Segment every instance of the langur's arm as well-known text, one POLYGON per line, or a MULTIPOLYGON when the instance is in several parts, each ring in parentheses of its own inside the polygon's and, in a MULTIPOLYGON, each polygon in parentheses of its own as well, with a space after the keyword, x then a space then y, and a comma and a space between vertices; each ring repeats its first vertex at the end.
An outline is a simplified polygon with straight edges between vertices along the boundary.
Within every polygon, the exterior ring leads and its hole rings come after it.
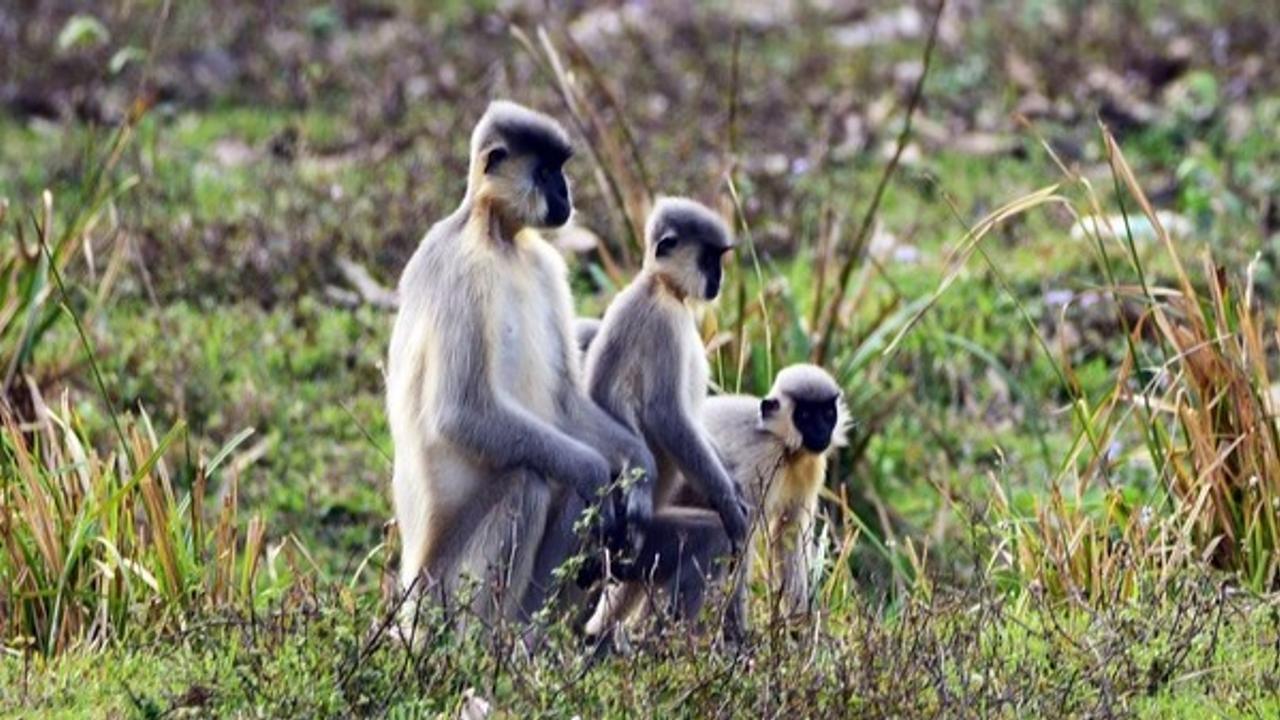
MULTIPOLYGON (((561 404, 564 408, 570 433, 605 453, 617 467, 640 471, 640 475, 626 491, 626 526, 633 549, 642 541, 645 529, 651 519, 653 510, 653 491, 657 475, 656 461, 643 438, 607 412, 581 389, 576 373, 571 372, 562 386, 561 404)), ((602 399, 607 393, 606 384, 616 381, 616 363, 619 351, 608 345, 597 357, 596 389, 602 399)), ((577 364, 571 350, 566 347, 564 357, 565 367, 576 368, 577 364)))
MULTIPOLYGON (((624 460, 627 473, 640 470, 639 478, 626 477, 631 483, 624 492, 627 541, 633 549, 641 543, 653 513, 653 494, 657 473, 655 460, 642 438, 633 433, 583 395, 575 392, 571 403, 573 409, 569 416, 571 425, 570 432, 591 446, 603 452, 611 460, 624 460)), ((621 536, 609 542, 621 542, 621 536)))
POLYGON ((740 546, 746 536, 747 521, 738 490, 700 426, 683 405, 683 389, 680 384, 680 374, 674 369, 679 367, 680 359, 675 351, 680 345, 673 336, 670 342, 655 342, 655 346, 644 351, 654 354, 650 366, 670 369, 663 373, 652 373, 645 384, 642 414, 645 431, 675 462, 687 480, 696 487, 720 515, 726 531, 735 544, 740 546))
POLYGON ((440 342, 445 351, 440 354, 442 376, 437 386, 443 397, 436 420, 439 432, 452 443, 483 458, 498 468, 525 467, 541 475, 570 482, 580 496, 593 501, 598 490, 609 482, 607 464, 598 453, 495 392, 492 385, 491 360, 487 351, 484 319, 474 303, 467 308, 455 310, 450 322, 441 324, 440 342))
POLYGON ((565 407, 569 432, 606 454, 627 460, 631 467, 643 470, 649 483, 656 474, 656 461, 641 438, 575 388, 565 393, 561 403, 565 407))
POLYGON ((657 473, 655 459, 642 438, 606 412, 571 383, 566 383, 567 387, 561 401, 566 410, 569 433, 604 453, 612 461, 625 461, 631 470, 639 469, 644 473, 635 487, 651 488, 657 473))
MULTIPOLYGON (((578 369, 581 364, 567 342, 563 344, 562 362, 564 367, 570 369, 561 385, 559 399, 570 433, 608 456, 613 463, 624 459, 632 468, 643 470, 642 485, 651 485, 656 477, 656 461, 642 438, 609 413, 583 390, 578 369)), ((619 353, 609 345, 597 358, 596 393, 607 392, 606 386, 616 380, 616 360, 619 353)), ((592 321, 598 327, 601 321, 592 321)))

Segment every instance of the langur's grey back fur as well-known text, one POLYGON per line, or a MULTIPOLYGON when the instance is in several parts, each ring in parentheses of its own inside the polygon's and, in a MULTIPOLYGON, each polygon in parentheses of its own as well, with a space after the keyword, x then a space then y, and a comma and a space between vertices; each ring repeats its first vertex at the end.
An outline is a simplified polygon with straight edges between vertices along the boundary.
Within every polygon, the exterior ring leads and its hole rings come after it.
POLYGON ((574 320, 573 329, 577 345, 584 357, 595 337, 598 333, 601 323, 600 319, 585 317, 579 317, 574 320))

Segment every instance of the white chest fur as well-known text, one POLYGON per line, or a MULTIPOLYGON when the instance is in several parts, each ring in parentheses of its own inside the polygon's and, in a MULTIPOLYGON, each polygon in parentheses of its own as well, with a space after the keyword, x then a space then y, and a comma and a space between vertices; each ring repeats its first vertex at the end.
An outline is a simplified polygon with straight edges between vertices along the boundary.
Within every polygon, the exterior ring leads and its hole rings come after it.
POLYGON ((555 392, 562 352, 560 345, 563 340, 556 331, 556 319, 552 293, 537 282, 537 278, 525 268, 518 272, 500 273, 495 300, 498 306, 493 316, 498 319, 497 335, 496 384, 506 395, 543 419, 553 420, 555 412, 555 392))
POLYGON ((689 317, 686 327, 687 338, 683 344, 685 356, 682 360, 688 381, 685 386, 687 406, 696 418, 700 416, 707 392, 710 371, 705 349, 692 312, 686 308, 689 317))

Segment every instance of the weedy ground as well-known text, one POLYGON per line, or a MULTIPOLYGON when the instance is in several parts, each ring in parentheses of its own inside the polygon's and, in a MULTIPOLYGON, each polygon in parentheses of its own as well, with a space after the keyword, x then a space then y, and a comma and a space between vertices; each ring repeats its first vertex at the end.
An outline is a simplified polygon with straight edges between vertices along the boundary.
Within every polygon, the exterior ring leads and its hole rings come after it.
POLYGON ((933 3, 574 4, 548 11, 538 3, 420 6, 411 2, 131 3, 96 9, 47 0, 0 12, 0 223, 0 421, 0 711, 20 716, 449 714, 486 703, 503 716, 1272 716, 1280 711, 1280 440, 1273 417, 1280 220, 1280 94, 1265 61, 1280 54, 1280 32, 1253 3, 949 2, 935 29, 933 3), (738 649, 683 632, 636 637, 624 653, 600 656, 559 626, 534 659, 519 653, 513 629, 461 632, 440 621, 424 646, 408 651, 381 634, 395 552, 387 495, 390 442, 382 411, 382 362, 392 317, 385 294, 426 229, 462 197, 467 133, 490 97, 509 96, 558 115, 573 127, 581 148, 571 167, 580 229, 561 235, 581 313, 597 315, 635 266, 637 225, 654 193, 690 194, 725 210, 744 239, 721 300, 703 324, 719 388, 760 393, 785 363, 818 359, 841 378, 855 418, 852 443, 834 462, 824 501, 816 616, 798 623, 777 618, 763 586, 753 589, 756 634, 738 649))

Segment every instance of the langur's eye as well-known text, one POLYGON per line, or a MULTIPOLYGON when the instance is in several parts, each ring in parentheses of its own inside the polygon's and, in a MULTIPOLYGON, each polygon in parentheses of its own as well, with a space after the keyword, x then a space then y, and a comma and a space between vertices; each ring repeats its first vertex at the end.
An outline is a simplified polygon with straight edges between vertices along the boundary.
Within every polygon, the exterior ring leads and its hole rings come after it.
POLYGON ((504 148, 499 147, 491 150, 485 158, 485 173, 489 173, 494 172, 503 161, 507 158, 508 154, 504 148))

